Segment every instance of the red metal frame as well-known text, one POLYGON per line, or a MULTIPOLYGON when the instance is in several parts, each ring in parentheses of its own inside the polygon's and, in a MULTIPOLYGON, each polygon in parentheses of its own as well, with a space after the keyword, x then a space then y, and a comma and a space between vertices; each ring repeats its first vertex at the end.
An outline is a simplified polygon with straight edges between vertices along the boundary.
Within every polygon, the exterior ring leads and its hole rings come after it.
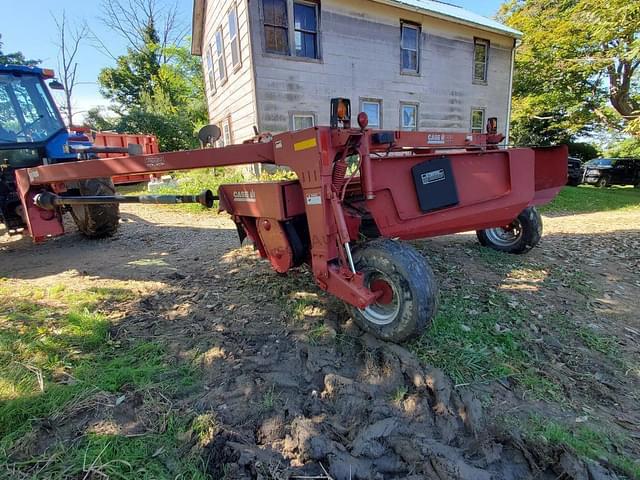
POLYGON ((299 181, 258 184, 226 185, 220 189, 220 210, 227 211, 252 239, 263 257, 268 258, 277 271, 284 272, 293 266, 296 253, 286 229, 288 221, 303 217, 310 245, 305 253, 319 287, 362 309, 384 295, 383 289, 371 290, 364 287, 362 275, 351 270, 346 246, 358 239, 360 223, 369 214, 384 237, 412 239, 508 225, 527 206, 542 203, 554 197, 567 181, 567 151, 565 147, 550 149, 500 149, 495 145, 504 138, 499 135, 476 134, 472 135, 441 132, 392 132, 393 143, 377 144, 376 131, 317 127, 301 131, 281 133, 266 143, 251 143, 218 148, 82 161, 25 169, 16 172, 18 187, 32 237, 37 242, 63 233, 59 212, 44 211, 33 205, 33 196, 41 191, 72 180, 257 163, 290 167, 297 175, 299 181), (411 167, 444 156, 450 159, 459 196, 459 205, 424 214, 418 207, 411 167), (346 176, 346 158, 351 155, 359 155, 359 176, 346 176))

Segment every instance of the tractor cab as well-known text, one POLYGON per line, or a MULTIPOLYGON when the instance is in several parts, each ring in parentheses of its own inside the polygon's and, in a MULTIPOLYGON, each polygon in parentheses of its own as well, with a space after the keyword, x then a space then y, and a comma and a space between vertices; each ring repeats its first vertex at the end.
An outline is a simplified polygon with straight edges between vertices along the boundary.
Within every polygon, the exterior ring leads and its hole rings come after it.
MULTIPOLYGON (((9 232, 17 231, 24 227, 22 209, 16 190, 14 173, 16 169, 76 160, 77 156, 66 147, 70 140, 76 140, 68 132, 49 90, 63 88, 61 84, 54 80, 53 70, 35 67, 12 65, 0 65, 0 223, 4 223, 9 232), (47 87, 46 80, 51 80, 47 87)), ((85 136, 80 142, 90 144, 85 136)))
MULTIPOLYGON (((63 145, 67 142, 68 136, 64 123, 57 109, 44 80, 53 78, 53 71, 34 67, 0 65, 0 164, 6 167, 18 168, 42 164, 42 158, 56 158, 64 156, 63 145)), ((53 88, 61 88, 60 82, 52 81, 50 85, 53 88)))

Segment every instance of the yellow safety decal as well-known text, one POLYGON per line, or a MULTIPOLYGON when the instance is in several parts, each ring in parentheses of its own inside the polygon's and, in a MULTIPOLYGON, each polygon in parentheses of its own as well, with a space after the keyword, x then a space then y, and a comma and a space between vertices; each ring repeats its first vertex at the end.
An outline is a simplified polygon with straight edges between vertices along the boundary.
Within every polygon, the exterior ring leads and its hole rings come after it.
POLYGON ((294 151, 300 151, 316 147, 317 146, 317 142, 315 137, 310 139, 295 143, 294 146, 294 151))

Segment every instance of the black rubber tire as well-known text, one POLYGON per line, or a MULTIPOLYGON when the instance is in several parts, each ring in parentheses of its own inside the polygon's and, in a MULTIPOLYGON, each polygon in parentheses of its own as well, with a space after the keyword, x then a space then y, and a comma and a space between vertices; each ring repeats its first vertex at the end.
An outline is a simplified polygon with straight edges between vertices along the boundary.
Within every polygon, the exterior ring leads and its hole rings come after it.
POLYGON ((567 185, 569 186, 576 187, 582 184, 581 179, 569 179, 567 185))
MULTIPOLYGON (((76 205, 71 207, 71 214, 80 232, 89 239, 98 239, 111 236, 116 233, 119 225, 119 204, 103 204, 101 205, 76 205)), ((115 194, 115 188, 111 179, 107 178, 100 178, 96 179, 83 180, 79 182, 79 191, 81 196, 110 196, 115 194)))
POLYGON ((606 188, 610 186, 610 182, 608 177, 607 176, 603 176, 596 182, 597 187, 602 188, 606 188))
POLYGON ((348 304, 347 307, 355 321, 362 329, 383 340, 399 343, 421 335, 431 324, 437 310, 438 300, 438 286, 434 275, 426 259, 412 247, 403 243, 386 239, 379 239, 365 244, 354 252, 354 261, 357 271, 363 273, 366 287, 373 277, 382 275, 397 293, 398 308, 387 323, 382 325, 371 322, 364 311, 348 304))
POLYGON ((478 230, 476 234, 481 245, 491 248, 495 250, 512 254, 522 254, 527 252, 534 248, 539 242, 542 236, 543 230, 543 223, 540 215, 535 207, 528 207, 520 213, 515 221, 519 222, 521 230, 521 234, 517 240, 513 244, 507 245, 496 244, 488 234, 489 230, 478 230))

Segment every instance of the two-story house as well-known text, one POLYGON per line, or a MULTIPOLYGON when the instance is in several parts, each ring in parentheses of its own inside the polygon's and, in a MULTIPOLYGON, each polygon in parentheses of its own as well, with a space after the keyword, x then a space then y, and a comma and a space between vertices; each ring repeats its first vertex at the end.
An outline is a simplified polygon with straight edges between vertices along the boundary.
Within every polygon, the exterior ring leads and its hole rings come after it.
POLYGON ((449 4, 428 0, 194 0, 192 54, 202 55, 210 122, 221 126, 223 143, 238 143, 254 135, 254 125, 260 131, 278 132, 329 123, 330 99, 334 97, 350 97, 353 111, 366 111, 371 128, 482 132, 488 117, 497 117, 499 130, 508 134, 515 45, 520 33, 500 23, 449 4))

